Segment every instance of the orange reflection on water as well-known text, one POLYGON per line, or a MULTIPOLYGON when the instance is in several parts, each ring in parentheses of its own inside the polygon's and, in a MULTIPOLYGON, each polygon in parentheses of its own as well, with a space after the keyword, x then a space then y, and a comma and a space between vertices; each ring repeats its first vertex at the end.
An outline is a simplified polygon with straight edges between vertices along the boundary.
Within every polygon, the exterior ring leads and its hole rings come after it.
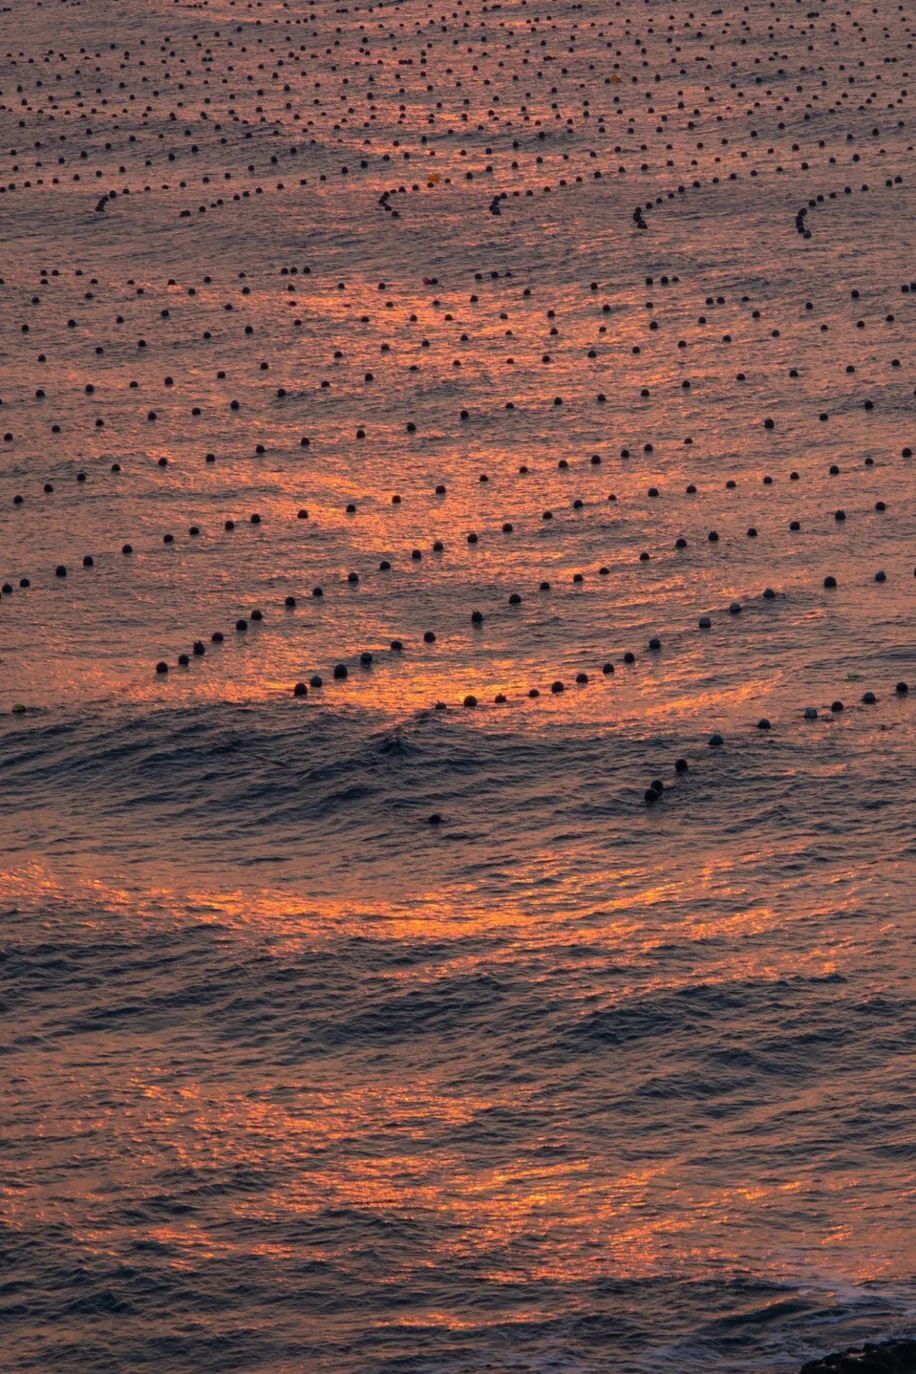
MULTIPOLYGON (((888 1245, 888 1217, 863 1170, 797 1151, 793 1169, 778 1161, 787 1113, 801 1130, 829 1083, 706 1118, 702 1142, 677 1130, 677 1066, 659 1058, 652 1035, 631 1046, 596 1043, 584 1054, 572 1081, 562 1060, 545 1060, 530 1081, 456 1080, 451 1056, 470 1053, 460 1037, 431 1046, 419 1031, 396 1044, 313 1044, 308 1004, 282 1028, 283 1063, 253 1040, 240 1046, 190 1009, 178 1022, 131 1033, 128 1071, 123 1030, 97 1028, 91 1066, 75 1062, 68 1037, 50 1036, 41 1047, 42 1070, 63 1085, 42 1132, 62 1173, 44 1188, 4 1188, 4 1212, 19 1230, 63 1216, 89 1254, 116 1254, 119 1199, 144 1206, 144 1179, 166 1171, 188 1182, 200 1200, 193 1214, 149 1226, 166 1264, 190 1270, 202 1259, 257 1254, 267 1263, 295 1262, 304 1252, 339 1265, 351 1262, 353 1241, 346 1217, 385 1218, 423 1233, 423 1245, 397 1250, 386 1266, 386 1285, 445 1263, 471 1262, 496 1284, 541 1280, 558 1285, 678 1273, 697 1278, 749 1263, 778 1282, 793 1265, 851 1282, 902 1275, 912 1244, 901 1228, 896 1246, 888 1245), (675 1070, 664 1147, 656 1152, 651 1112, 643 1140, 625 1130, 628 1093, 675 1070), (175 1073, 190 1042, 209 1071, 175 1073), (93 1114, 83 1111, 86 1072, 95 1082, 93 1114), (789 1237, 790 1253, 772 1243, 774 1225, 789 1237), (228 1052, 234 1071, 224 1081, 219 1066, 228 1052), (773 1147, 748 1154, 748 1137, 773 1147), (106 1141, 104 1170, 95 1164, 100 1141, 106 1141)), ((517 876, 526 891, 551 874, 553 902, 535 913, 513 900, 482 905, 461 885, 363 909, 352 901, 309 903, 283 887, 222 888, 110 883, 89 873, 61 882, 50 863, 6 871, 0 886, 7 907, 52 915, 66 899, 71 928, 104 939, 120 927, 202 928, 232 962, 266 961, 295 970, 301 953, 335 959, 348 944, 409 945, 413 958, 379 965, 364 982, 367 1009, 401 994, 482 977, 541 989, 545 1012, 561 1000, 565 1035, 582 1020, 694 988, 754 984, 765 988, 845 967, 858 956, 853 926, 840 924, 841 892, 830 923, 800 902, 782 912, 745 891, 735 855, 726 849, 662 877, 633 862, 604 859, 603 901, 587 905, 585 878, 565 876, 553 851, 534 852, 517 876)), ((432 1302, 423 1321, 462 1321, 432 1302)), ((12 1142, 35 1131, 13 1123, 12 1142)), ((488 1049, 484 1035, 477 1048, 483 1071, 488 1049)), ((880 1069, 869 1082, 880 1096, 880 1069)))

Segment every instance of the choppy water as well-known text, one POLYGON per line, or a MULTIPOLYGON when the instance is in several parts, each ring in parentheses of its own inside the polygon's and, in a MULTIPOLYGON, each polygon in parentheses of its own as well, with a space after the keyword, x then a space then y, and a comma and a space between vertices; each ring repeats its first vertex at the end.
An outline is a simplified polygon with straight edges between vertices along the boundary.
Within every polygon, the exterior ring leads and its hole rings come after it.
POLYGON ((5 8, 0 17, 0 349, 0 725, 3 948, 2 1322, 4 1371, 475 1374, 479 1371, 783 1374, 818 1352, 914 1324, 913 691, 913 526, 913 15, 886 0, 872 7, 469 4, 105 6, 92 2, 5 8))

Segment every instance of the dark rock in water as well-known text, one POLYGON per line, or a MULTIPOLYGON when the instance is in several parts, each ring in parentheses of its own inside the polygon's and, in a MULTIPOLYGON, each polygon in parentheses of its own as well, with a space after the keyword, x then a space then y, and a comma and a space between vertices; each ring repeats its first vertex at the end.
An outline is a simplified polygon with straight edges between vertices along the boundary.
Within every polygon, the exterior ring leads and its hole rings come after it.
POLYGON ((799 1374, 916 1374, 916 1339, 892 1339, 878 1343, 869 1343, 808 1362, 802 1368, 799 1374))

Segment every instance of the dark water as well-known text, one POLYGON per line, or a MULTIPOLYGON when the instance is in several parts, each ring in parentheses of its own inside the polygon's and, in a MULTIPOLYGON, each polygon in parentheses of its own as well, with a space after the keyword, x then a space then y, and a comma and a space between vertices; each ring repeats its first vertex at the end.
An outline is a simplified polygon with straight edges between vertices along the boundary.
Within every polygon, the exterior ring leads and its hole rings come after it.
POLYGON ((0 14, 0 210, 4 217, 0 487, 0 842, 2 846, 2 1371, 324 1374, 653 1373, 787 1374, 816 1353, 914 1327, 914 981, 913 584, 912 18, 903 7, 584 5, 150 5, 114 11, 93 1, 0 14), (793 225, 810 196, 808 240, 793 225))

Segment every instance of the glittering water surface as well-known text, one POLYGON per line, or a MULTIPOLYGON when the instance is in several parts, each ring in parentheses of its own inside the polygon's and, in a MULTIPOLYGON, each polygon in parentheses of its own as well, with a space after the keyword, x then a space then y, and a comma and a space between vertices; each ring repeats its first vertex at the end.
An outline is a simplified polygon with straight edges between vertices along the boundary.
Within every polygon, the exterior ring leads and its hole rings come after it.
POLYGON ((912 1326, 914 1299, 913 920, 913 481, 913 21, 905 6, 586 4, 104 5, 92 2, 7 7, 0 17, 0 357, 0 724, 3 957, 2 1287, 3 1371, 474 1374, 481 1371, 785 1373, 816 1352, 912 1326))

